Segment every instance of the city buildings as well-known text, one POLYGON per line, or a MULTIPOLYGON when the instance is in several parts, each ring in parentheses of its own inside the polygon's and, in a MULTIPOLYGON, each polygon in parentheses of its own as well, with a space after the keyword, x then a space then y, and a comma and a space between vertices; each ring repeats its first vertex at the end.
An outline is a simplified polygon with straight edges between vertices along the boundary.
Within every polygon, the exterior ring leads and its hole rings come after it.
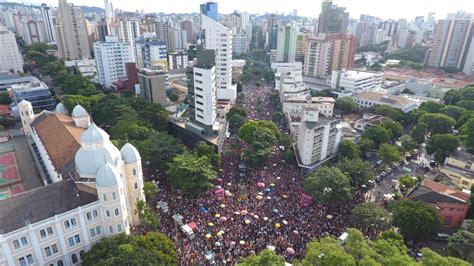
POLYGON ((419 107, 419 103, 415 100, 412 100, 408 98, 400 96, 384 94, 384 93, 370 91, 366 91, 352 96, 351 97, 354 101, 354 102, 358 104, 360 108, 368 108, 372 107, 376 105, 387 105, 400 110, 407 113, 419 107))
POLYGON ((228 100, 233 103, 236 99, 237 95, 236 86, 232 84, 232 31, 216 21, 201 13, 201 18, 202 28, 205 33, 205 49, 215 51, 216 76, 217 96, 218 100, 228 100))
POLYGON ((123 17, 119 19, 118 24, 118 36, 120 41, 123 42, 129 43, 131 46, 133 51, 135 52, 135 42, 140 36, 140 19, 135 18, 123 17))
POLYGON ((166 93, 167 86, 168 82, 168 72, 163 69, 158 69, 140 68, 138 72, 138 79, 140 86, 140 96, 149 102, 162 104, 160 105, 167 106, 168 104, 166 93))
POLYGON ((345 11, 345 7, 340 7, 333 5, 332 0, 323 0, 322 4, 321 11, 318 22, 318 34, 323 33, 344 33, 347 31, 349 20, 349 13, 345 11))
POLYGON ((284 113, 290 116, 298 116, 302 113, 305 108, 315 108, 319 110, 319 114, 325 117, 329 118, 333 116, 333 111, 335 103, 335 99, 330 97, 312 97, 309 95, 300 95, 298 96, 294 96, 286 98, 282 105, 283 107, 282 109, 284 113))
POLYGON ((463 70, 467 55, 470 49, 470 44, 473 34, 472 30, 474 23, 474 15, 465 13, 460 11, 460 12, 448 15, 447 19, 440 19, 435 27, 432 47, 428 59, 428 66, 435 67, 452 67, 463 70))
POLYGON ((169 70, 173 70, 186 69, 189 64, 188 56, 186 52, 181 51, 177 52, 170 52, 168 56, 168 58, 169 70))
POLYGON ((112 1, 110 0, 104 0, 105 20, 107 31, 110 35, 115 35, 114 29, 115 30, 114 24, 114 20, 115 16, 112 1))
POLYGON ((106 36, 106 42, 100 42, 94 43, 94 50, 97 72, 98 82, 103 86, 107 88, 111 87, 116 80, 127 77, 126 68, 126 63, 134 63, 134 56, 131 43, 119 42, 117 36, 106 36))
POLYGON ((466 151, 457 151, 450 154, 446 159, 443 166, 440 167, 440 171, 448 177, 455 184, 459 187, 463 189, 470 190, 474 183, 474 165, 473 167, 474 156, 466 151))
POLYGON ((72 60, 87 59, 91 58, 90 47, 85 18, 81 8, 68 3, 67 0, 59 0, 59 5, 57 15, 56 35, 58 48, 60 57, 66 60, 72 60))
POLYGON ((10 31, 5 30, 0 27, 0 47, 3 47, 0 50, 0 72, 6 72, 23 73, 23 59, 19 51, 14 33, 10 31))
POLYGON ((469 46, 463 71, 465 74, 474 76, 474 34, 471 38, 471 42, 470 46, 469 46))
POLYGON ((277 34, 277 51, 276 62, 285 62, 290 63, 295 62, 296 54, 297 30, 294 24, 291 23, 283 27, 280 28, 277 34))
MULTIPOLYGON (((35 77, 31 77, 31 82, 27 83, 12 84, 9 90, 10 90, 13 97, 13 102, 17 104, 17 105, 23 100, 29 101, 32 105, 34 109, 38 111, 45 110, 54 110, 56 105, 53 99, 50 91, 47 85, 42 82, 35 77)), ((17 108, 12 108, 12 110, 15 115, 17 112, 17 108)))
POLYGON ((246 54, 248 51, 248 44, 249 42, 247 37, 248 36, 241 33, 239 34, 234 34, 232 38, 232 45, 233 53, 238 54, 236 55, 246 54))
POLYGON ((334 93, 338 95, 338 97, 345 96, 351 96, 351 95, 367 91, 380 91, 382 86, 383 78, 383 73, 372 72, 359 70, 339 70, 337 71, 333 71, 331 77, 331 87, 334 93))
POLYGON ((278 83, 279 87, 276 89, 279 91, 280 101, 282 103, 284 103, 286 99, 291 97, 298 96, 305 96, 303 97, 309 96, 310 93, 308 87, 304 84, 303 80, 302 69, 298 70, 293 70, 286 72, 278 73, 278 83))
POLYGON ((200 135, 208 135, 206 136, 217 134, 219 127, 219 123, 217 120, 217 77, 216 56, 214 50, 198 50, 197 63, 192 67, 188 67, 188 85, 189 107, 189 121, 186 125, 186 128, 200 135))
POLYGON ((48 42, 53 43, 57 42, 56 41, 56 33, 54 25, 54 19, 53 12, 49 6, 45 4, 41 4, 41 12, 47 35, 48 41, 48 42))
POLYGON ((275 14, 271 14, 267 19, 266 30, 266 45, 268 49, 272 50, 277 49, 278 33, 278 28, 279 28, 277 19, 275 14))
POLYGON ((166 41, 161 40, 157 38, 145 34, 145 36, 140 38, 136 40, 135 48, 137 68, 156 68, 158 67, 167 71, 168 67, 167 53, 168 51, 166 41))
POLYGON ((214 21, 218 21, 218 3, 216 2, 207 2, 205 3, 200 5, 200 9, 201 13, 202 14, 214 20, 214 21))
MULTIPOLYGON (((111 142, 107 133, 93 124, 75 132, 73 138, 69 131, 77 127, 78 120, 65 115, 46 111, 36 117, 31 118, 32 114, 31 104, 24 102, 22 119, 24 128, 29 128, 33 123, 33 130, 38 133, 42 142, 51 144, 43 152, 62 160, 60 155, 66 147, 60 145, 73 140, 77 149, 73 158, 74 175, 45 186, 13 196, 0 202, 1 211, 0 216, 0 265, 72 265, 82 262, 85 252, 101 239, 125 232, 129 234, 132 226, 139 225, 135 202, 139 200, 145 200, 143 192, 143 178, 140 153, 128 142, 119 151, 111 142)), ((80 120, 80 124, 88 121, 80 120)))
POLYGON ((469 208, 469 203, 468 205, 470 194, 457 190, 445 185, 426 178, 425 180, 406 196, 412 200, 421 201, 430 204, 434 207, 439 210, 443 226, 456 228, 462 226, 469 208))

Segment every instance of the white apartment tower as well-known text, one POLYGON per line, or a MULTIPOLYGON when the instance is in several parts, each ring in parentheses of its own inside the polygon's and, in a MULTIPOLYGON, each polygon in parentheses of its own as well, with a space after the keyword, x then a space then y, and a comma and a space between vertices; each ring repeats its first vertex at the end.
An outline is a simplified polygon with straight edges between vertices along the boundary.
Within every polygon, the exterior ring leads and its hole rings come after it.
POLYGON ((59 5, 57 15, 59 24, 56 27, 56 34, 59 53, 61 58, 68 60, 79 60, 92 58, 91 57, 88 34, 87 32, 86 23, 82 8, 68 3, 67 0, 59 0, 59 5))
POLYGON ((122 18, 119 22, 119 37, 120 41, 128 43, 132 46, 132 50, 135 51, 135 42, 140 36, 140 20, 136 18, 122 18))
POLYGON ((310 39, 306 49, 304 67, 304 76, 325 77, 329 72, 331 68, 330 64, 331 60, 331 43, 321 38, 316 39, 310 39))
POLYGON ((232 86, 232 31, 216 21, 201 13, 201 18, 202 28, 205 33, 205 49, 210 50, 214 50, 216 58, 215 61, 216 65, 215 67, 216 75, 217 97, 220 100, 229 100, 233 103, 236 99, 237 95, 236 86, 232 86))
POLYGON ((5 72, 12 71, 16 73, 19 72, 23 73, 23 59, 19 51, 14 33, 8 30, 4 30, 0 28, 0 72, 5 72))
POLYGON ((115 36, 106 36, 106 42, 100 42, 94 43, 94 50, 98 80, 100 84, 106 87, 111 87, 114 82, 122 78, 126 77, 126 72, 125 63, 134 62, 134 55, 132 47, 130 43, 118 42, 118 38, 115 36))
POLYGON ((104 0, 105 12, 105 18, 109 35, 115 35, 115 32, 113 24, 114 20, 114 14, 113 5, 111 0, 104 0))

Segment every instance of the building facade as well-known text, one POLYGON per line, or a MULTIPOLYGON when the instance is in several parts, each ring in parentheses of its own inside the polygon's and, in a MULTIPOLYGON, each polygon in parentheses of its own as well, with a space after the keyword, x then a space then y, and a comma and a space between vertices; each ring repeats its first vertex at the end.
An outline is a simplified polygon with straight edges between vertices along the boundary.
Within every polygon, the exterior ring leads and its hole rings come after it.
POLYGON ((169 69, 171 70, 186 69, 189 64, 188 56, 186 52, 170 52, 168 56, 169 69))
POLYGON ((419 107, 418 102, 405 97, 393 95, 384 94, 384 93, 370 91, 366 91, 352 96, 351 97, 354 101, 354 102, 358 104, 360 108, 370 108, 377 105, 387 105, 400 110, 407 113, 419 107))
POLYGON ((150 37, 142 37, 136 40, 135 49, 137 65, 138 68, 156 68, 158 67, 168 71, 167 51, 168 53, 166 41, 159 40, 158 38, 150 37))
POLYGON ((277 45, 277 62, 282 62, 291 63, 295 62, 296 56, 297 31, 295 24, 290 23, 284 27, 281 27, 278 32, 277 45))
POLYGON ((0 47, 3 47, 0 50, 0 72, 10 72, 19 73, 17 72, 23 73, 23 59, 19 51, 14 33, 10 31, 0 29, 0 47))
POLYGON ((140 86, 140 96, 149 102, 154 103, 158 103, 163 106, 167 106, 168 104, 166 93, 167 86, 168 82, 168 72, 163 70, 157 69, 140 68, 138 72, 138 79, 140 86))
POLYGON ((381 89, 383 80, 383 73, 371 72, 367 71, 355 70, 339 70, 337 71, 333 71, 331 77, 331 87, 335 93, 341 96, 350 96, 354 94, 361 93, 367 91, 377 91, 381 89))

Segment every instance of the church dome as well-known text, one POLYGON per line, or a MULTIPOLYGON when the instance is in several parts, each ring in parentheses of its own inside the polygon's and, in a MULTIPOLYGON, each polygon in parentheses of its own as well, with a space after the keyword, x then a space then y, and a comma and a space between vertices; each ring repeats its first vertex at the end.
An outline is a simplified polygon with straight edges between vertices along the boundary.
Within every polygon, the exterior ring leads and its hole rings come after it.
POLYGON ((96 180, 96 184, 98 187, 102 187, 106 188, 107 187, 111 187, 117 185, 120 179, 120 175, 115 166, 114 166, 109 163, 105 163, 107 164, 103 164, 97 173, 96 180))
POLYGON ((81 175, 96 175, 101 166, 104 164, 104 161, 113 165, 117 165, 122 159, 120 151, 110 142, 106 142, 102 148, 95 150, 90 150, 83 147, 78 150, 75 157, 75 163, 78 170, 81 175))
POLYGON ((101 142, 109 141, 109 135, 103 130, 95 125, 95 123, 92 123, 88 128, 82 135, 80 141, 85 144, 90 144, 94 143, 101 142))
POLYGON ((80 117, 87 116, 89 115, 87 111, 80 105, 77 105, 73 108, 72 117, 80 117))
POLYGON ((122 148, 120 151, 123 159, 124 160, 126 164, 131 164, 136 163, 141 159, 140 155, 138 151, 132 144, 128 143, 126 143, 122 148))
POLYGON ((58 114, 62 114, 67 115, 68 113, 66 107, 65 108, 64 104, 60 103, 58 103, 55 109, 55 113, 58 114))

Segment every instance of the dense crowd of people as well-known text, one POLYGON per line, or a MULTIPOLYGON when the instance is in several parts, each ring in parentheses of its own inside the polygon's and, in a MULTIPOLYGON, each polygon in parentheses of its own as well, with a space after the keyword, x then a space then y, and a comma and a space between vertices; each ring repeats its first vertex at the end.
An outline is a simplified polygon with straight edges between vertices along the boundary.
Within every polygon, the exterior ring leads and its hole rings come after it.
MULTIPOLYGON (((193 265, 206 261, 205 255, 212 251, 215 261, 219 264, 234 264, 238 259, 261 251, 266 248, 274 249, 276 253, 285 256, 286 260, 300 259, 305 256, 305 244, 315 238, 319 238, 325 234, 339 236, 345 231, 349 221, 348 217, 355 205, 363 201, 363 194, 357 193, 350 202, 319 205, 314 203, 304 208, 299 202, 303 191, 303 174, 297 166, 284 162, 281 147, 275 146, 269 159, 262 165, 245 171, 245 176, 240 175, 243 171, 239 166, 243 150, 228 142, 225 145, 217 180, 214 189, 195 198, 181 196, 174 190, 165 185, 161 185, 157 200, 167 202, 170 212, 162 217, 160 228, 163 232, 175 241, 180 259, 183 265, 193 265), (194 239, 183 233, 172 217, 175 213, 183 216, 183 224, 195 223, 194 239), (215 191, 224 191, 223 196, 215 191)), ((250 118, 268 119, 267 113, 271 114, 271 108, 268 99, 268 88, 246 90, 246 102, 244 106, 250 118), (255 99, 263 99, 263 107, 259 109, 255 99)))

